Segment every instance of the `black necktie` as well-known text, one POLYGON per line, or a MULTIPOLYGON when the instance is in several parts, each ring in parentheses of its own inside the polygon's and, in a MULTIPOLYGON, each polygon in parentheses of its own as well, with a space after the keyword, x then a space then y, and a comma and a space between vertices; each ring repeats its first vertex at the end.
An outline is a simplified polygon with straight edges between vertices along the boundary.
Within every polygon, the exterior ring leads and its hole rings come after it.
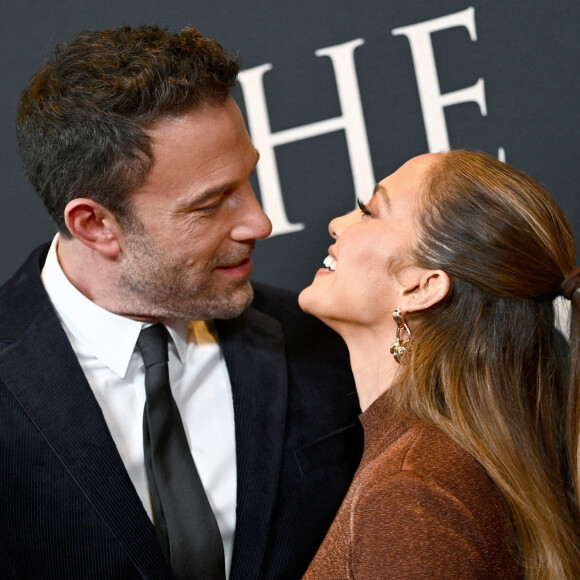
POLYGON ((162 548, 176 578, 183 579, 223 580, 225 576, 223 545, 218 526, 204 490, 189 448, 180 415, 170 390, 168 367, 168 334, 163 324, 156 324, 141 331, 137 344, 145 365, 146 400, 144 418, 144 442, 145 464, 150 491, 157 535, 162 548))

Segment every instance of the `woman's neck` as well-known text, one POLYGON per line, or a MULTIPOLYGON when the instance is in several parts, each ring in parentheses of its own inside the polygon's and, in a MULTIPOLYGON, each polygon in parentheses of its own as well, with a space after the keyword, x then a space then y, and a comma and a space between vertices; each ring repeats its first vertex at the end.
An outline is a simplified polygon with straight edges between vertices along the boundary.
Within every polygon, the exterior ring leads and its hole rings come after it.
POLYGON ((387 337, 382 333, 375 333, 366 328, 343 336, 349 350, 350 360, 358 394, 361 410, 364 411, 381 395, 392 386, 396 375, 399 369, 399 365, 389 351, 390 345, 395 336, 387 337))

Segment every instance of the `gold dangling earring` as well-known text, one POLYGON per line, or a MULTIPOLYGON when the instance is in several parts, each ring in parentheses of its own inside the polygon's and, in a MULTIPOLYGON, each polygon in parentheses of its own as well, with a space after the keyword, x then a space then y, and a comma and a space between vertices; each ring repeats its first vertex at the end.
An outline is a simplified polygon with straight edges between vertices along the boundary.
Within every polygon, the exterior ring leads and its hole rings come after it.
POLYGON ((411 332, 407 324, 404 316, 398 308, 398 306, 393 313, 393 318, 396 324, 396 339, 390 348, 390 352, 394 357, 397 363, 404 364, 405 360, 411 341, 411 332), (401 340, 401 331, 405 331, 409 338, 401 340))

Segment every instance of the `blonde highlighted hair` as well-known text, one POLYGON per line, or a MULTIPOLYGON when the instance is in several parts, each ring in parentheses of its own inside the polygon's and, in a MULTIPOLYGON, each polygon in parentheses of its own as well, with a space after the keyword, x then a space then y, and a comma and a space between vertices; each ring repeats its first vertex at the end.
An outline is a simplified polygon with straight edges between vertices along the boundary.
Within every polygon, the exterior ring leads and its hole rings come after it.
MULTIPOLYGON (((562 281, 575 267, 575 239, 567 219, 553 198, 531 177, 482 153, 454 151, 439 155, 427 175, 418 216, 420 236, 414 251, 417 264, 425 268, 445 270, 451 281, 450 292, 442 302, 413 318, 415 344, 399 385, 392 389, 401 411, 406 418, 434 425, 446 433, 481 463, 500 489, 511 513, 517 540, 517 556, 528 579, 580 579, 580 537, 577 501, 574 489, 578 432, 578 395, 577 328, 573 330, 570 352, 555 326, 553 300, 559 295, 562 281)), ((577 305, 573 299, 573 322, 577 324, 577 305)))

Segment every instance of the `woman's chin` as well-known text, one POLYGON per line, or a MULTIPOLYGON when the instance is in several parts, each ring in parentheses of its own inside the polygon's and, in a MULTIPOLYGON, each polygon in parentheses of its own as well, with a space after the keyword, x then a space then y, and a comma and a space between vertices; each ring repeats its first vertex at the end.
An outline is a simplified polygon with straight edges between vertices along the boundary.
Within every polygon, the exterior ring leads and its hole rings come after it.
POLYGON ((318 288, 314 282, 313 284, 305 288, 299 295, 298 299, 299 305, 304 312, 314 316, 332 328, 334 328, 334 317, 329 307, 328 296, 318 288))
POLYGON ((313 314, 309 309, 311 301, 310 296, 310 292, 312 285, 305 287, 299 294, 298 299, 299 305, 301 309, 308 313, 313 314))
POLYGON ((325 295, 318 286, 314 280, 312 284, 301 291, 298 298, 298 302, 303 311, 319 318, 324 315, 325 306, 327 302, 325 295))

